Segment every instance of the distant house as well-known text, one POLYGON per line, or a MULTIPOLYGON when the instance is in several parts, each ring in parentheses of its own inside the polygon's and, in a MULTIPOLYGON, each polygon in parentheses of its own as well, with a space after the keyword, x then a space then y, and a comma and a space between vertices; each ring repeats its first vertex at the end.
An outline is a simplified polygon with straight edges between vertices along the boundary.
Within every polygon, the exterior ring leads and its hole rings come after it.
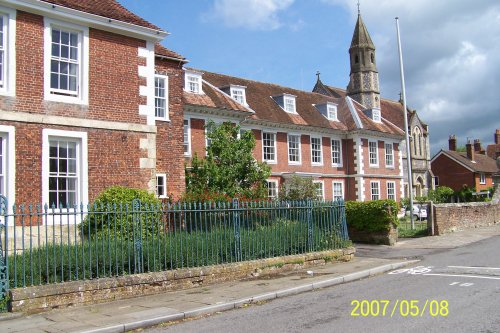
POLYGON ((493 174, 498 173, 498 168, 494 159, 486 155, 479 140, 475 140, 473 145, 470 141, 466 145, 466 152, 458 152, 457 148, 456 138, 453 134, 449 139, 449 150, 442 150, 433 157, 431 161, 431 167, 435 177, 437 186, 446 186, 451 188, 456 191, 461 190, 465 184, 470 188, 474 188, 478 191, 485 190, 493 186, 493 174))
POLYGON ((496 129, 496 131, 494 135, 494 144, 488 145, 486 151, 487 155, 492 158, 496 160, 499 156, 500 158, 500 129, 496 129))

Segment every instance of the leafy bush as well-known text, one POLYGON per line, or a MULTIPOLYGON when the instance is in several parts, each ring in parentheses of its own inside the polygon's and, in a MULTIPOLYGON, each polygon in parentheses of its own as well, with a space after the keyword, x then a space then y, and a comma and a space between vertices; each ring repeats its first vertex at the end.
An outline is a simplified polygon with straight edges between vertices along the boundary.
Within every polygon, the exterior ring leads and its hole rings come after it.
POLYGON ((112 186, 98 195, 93 204, 89 206, 89 211, 83 222, 79 227, 81 233, 84 238, 94 238, 131 239, 141 239, 156 233, 161 227, 161 217, 160 200, 154 195, 144 190, 129 188, 118 186, 112 186), (138 200, 140 206, 134 207, 134 200, 138 200))
POLYGON ((312 224, 312 243, 309 243, 309 229, 307 223, 291 219, 278 218, 264 225, 260 224, 241 226, 238 243, 232 225, 220 225, 208 231, 189 231, 179 230, 153 233, 142 241, 140 248, 132 240, 97 237, 86 239, 81 243, 69 245, 53 244, 9 256, 10 272, 10 285, 14 288, 25 286, 56 283, 61 282, 119 276, 141 272, 151 272, 190 267, 197 267, 266 258, 339 248, 350 246, 350 242, 342 239, 338 231, 322 226, 317 223, 312 224))
POLYGON ((293 176, 292 178, 288 179, 282 187, 279 193, 279 199, 285 201, 308 200, 318 200, 318 190, 317 185, 313 183, 313 179, 310 177, 303 177, 293 176))
POLYGON ((360 231, 374 232, 390 230, 391 225, 392 226, 396 227, 399 223, 397 218, 398 206, 394 200, 379 200, 375 201, 361 202, 350 201, 346 202, 346 218, 348 226, 360 231))
POLYGON ((446 203, 451 202, 451 199, 454 193, 453 189, 450 188, 445 186, 440 186, 435 189, 437 190, 429 190, 428 196, 430 200, 434 202, 435 203, 446 203))

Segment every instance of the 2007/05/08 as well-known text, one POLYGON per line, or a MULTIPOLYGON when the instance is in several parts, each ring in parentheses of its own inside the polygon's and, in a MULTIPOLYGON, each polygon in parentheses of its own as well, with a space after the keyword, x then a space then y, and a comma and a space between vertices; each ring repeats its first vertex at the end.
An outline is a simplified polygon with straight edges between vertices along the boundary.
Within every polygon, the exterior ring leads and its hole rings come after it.
POLYGON ((356 317, 383 317, 387 316, 416 317, 418 316, 423 317, 423 315, 427 313, 433 317, 446 317, 449 313, 449 304, 447 300, 425 300, 425 302, 417 300, 406 300, 397 300, 392 302, 392 306, 390 308, 391 300, 352 300, 350 305, 354 307, 351 312, 351 316, 356 317))

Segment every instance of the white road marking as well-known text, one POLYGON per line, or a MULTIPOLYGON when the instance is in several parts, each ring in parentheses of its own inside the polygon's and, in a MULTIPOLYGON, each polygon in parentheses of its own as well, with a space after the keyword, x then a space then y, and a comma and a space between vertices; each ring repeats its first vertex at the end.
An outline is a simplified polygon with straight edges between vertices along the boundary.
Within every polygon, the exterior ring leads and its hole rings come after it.
POLYGON ((473 266, 446 266, 449 268, 455 268, 472 269, 479 269, 496 270, 500 270, 500 268, 492 267, 473 266))
POLYGON ((430 273, 425 273, 421 275, 428 276, 437 276, 456 277, 477 278, 481 279, 485 279, 500 280, 500 277, 495 277, 481 276, 475 275, 457 274, 448 274, 430 273))

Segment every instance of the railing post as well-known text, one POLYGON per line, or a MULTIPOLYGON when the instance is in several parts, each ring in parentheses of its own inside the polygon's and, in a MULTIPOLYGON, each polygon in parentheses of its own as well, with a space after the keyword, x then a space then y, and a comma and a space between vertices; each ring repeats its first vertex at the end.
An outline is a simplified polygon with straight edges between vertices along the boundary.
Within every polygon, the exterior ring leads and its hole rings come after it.
POLYGON ((133 234, 134 254, 134 273, 143 273, 143 264, 142 241, 142 230, 141 207, 141 203, 139 199, 135 199, 132 201, 133 217, 133 222, 132 220, 134 230, 133 234))
POLYGON ((241 261, 242 258, 241 249, 240 224, 239 204, 238 199, 233 199, 232 205, 233 215, 233 224, 234 230, 235 247, 234 249, 236 262, 241 261))
POLYGON ((0 194, 0 312, 7 311, 8 309, 6 302, 7 300, 9 288, 9 279, 8 256, 8 201, 6 197, 0 194), (2 230, 4 235, 3 241, 4 249, 2 246, 2 230))
POLYGON ((312 252, 314 247, 313 234, 312 214, 312 200, 308 199, 306 205, 307 203, 307 215, 308 235, 308 248, 309 252, 312 252))

